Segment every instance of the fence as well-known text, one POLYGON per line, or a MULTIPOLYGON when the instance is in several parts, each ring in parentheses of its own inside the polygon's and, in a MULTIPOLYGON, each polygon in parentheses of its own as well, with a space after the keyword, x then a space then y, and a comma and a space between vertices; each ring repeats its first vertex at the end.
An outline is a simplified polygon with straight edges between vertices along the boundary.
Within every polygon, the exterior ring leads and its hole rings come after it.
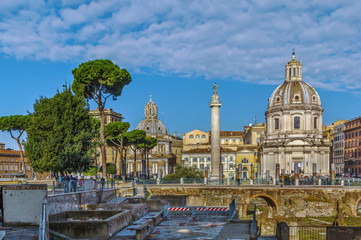
POLYGON ((57 182, 53 181, 51 186, 48 185, 48 191, 50 191, 54 194, 59 194, 72 192, 76 192, 92 190, 110 189, 118 187, 120 187, 123 182, 112 180, 102 181, 99 179, 87 179, 83 180, 74 180, 57 182))
MULTIPOLYGON (((140 178, 135 180, 137 184, 173 184, 177 184, 212 185, 228 185, 232 186, 249 185, 276 185, 275 179, 269 178, 255 178, 254 180, 250 179, 240 179, 239 181, 228 179, 223 179, 222 183, 218 180, 212 180, 205 178, 193 178, 167 179, 163 178, 155 179, 142 179, 140 178)), ((341 186, 342 184, 346 187, 351 186, 361 186, 361 178, 337 178, 333 181, 329 178, 317 178, 315 181, 310 178, 300 178, 298 182, 298 186, 317 186, 321 183, 322 186, 330 186, 328 185, 341 186)), ((296 186, 296 180, 287 178, 279 181, 277 185, 290 186, 296 186)))
POLYGON ((289 226, 289 240, 326 240, 326 226, 289 226))

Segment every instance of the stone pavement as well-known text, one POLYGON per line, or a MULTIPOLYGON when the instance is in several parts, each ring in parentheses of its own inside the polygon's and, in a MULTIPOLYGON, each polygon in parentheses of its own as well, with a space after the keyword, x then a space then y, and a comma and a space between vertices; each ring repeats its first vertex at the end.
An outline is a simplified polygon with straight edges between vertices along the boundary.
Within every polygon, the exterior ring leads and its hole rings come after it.
POLYGON ((165 220, 158 225, 149 236, 148 239, 154 240, 167 239, 177 240, 194 239, 199 239, 206 240, 215 239, 223 227, 226 223, 226 217, 216 217, 212 216, 208 217, 191 216, 187 217, 170 217, 169 219, 165 220))
POLYGON ((250 231, 250 222, 227 223, 227 217, 213 216, 204 217, 194 216, 187 217, 172 217, 164 221, 158 225, 150 235, 148 239, 156 240, 165 239, 179 240, 188 239, 208 240, 213 239, 225 240, 229 239, 240 240, 250 240, 249 230, 250 231))
POLYGON ((5 232, 5 236, 1 239, 6 240, 37 240, 38 238, 38 233, 39 229, 38 227, 30 228, 25 228, 5 227, 0 227, 0 232, 5 232))
POLYGON ((238 222, 236 223, 228 223, 225 225, 223 227, 221 231, 217 237, 214 239, 219 240, 233 240, 231 239, 238 240, 249 240, 250 238, 250 223, 248 222, 238 222))

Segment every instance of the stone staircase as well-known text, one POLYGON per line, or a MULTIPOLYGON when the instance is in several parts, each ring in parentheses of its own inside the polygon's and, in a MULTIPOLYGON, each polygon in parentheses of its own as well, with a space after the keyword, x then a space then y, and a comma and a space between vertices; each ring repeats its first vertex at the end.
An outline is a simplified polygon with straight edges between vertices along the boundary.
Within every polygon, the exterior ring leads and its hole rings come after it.
POLYGON ((145 194, 144 187, 143 185, 136 185, 136 188, 137 192, 136 197, 144 197, 145 199, 145 194))

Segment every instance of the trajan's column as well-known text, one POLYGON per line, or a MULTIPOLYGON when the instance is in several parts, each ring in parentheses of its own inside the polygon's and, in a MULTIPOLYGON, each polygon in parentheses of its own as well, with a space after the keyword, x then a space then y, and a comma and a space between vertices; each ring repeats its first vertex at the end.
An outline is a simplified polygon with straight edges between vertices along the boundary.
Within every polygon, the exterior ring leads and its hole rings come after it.
POLYGON ((213 180, 219 180, 219 166, 221 162, 220 149, 220 108, 222 104, 221 104, 219 100, 219 96, 217 94, 218 85, 215 83, 213 87, 213 93, 210 104, 211 112, 211 170, 210 179, 213 180))

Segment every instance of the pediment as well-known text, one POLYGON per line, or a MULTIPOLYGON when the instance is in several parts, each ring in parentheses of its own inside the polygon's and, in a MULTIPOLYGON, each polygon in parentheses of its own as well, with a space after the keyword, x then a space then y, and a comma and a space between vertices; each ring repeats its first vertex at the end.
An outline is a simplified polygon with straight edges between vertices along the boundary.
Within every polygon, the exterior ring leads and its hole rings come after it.
POLYGON ((285 146, 312 146, 312 143, 311 142, 299 139, 295 139, 297 140, 290 140, 285 143, 285 146))

